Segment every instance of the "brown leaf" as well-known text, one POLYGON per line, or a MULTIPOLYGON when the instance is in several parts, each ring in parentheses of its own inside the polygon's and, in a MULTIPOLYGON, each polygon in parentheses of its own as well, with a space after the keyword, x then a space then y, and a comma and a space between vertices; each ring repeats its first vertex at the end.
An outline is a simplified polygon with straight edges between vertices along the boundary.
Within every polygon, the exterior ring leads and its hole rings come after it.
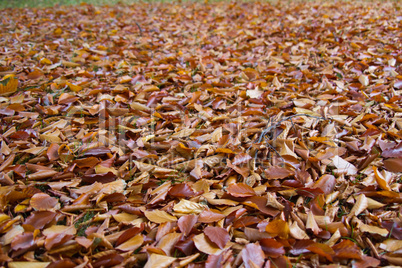
POLYGON ((34 241, 34 237, 33 233, 29 232, 24 233, 18 235, 12 240, 11 245, 11 249, 15 251, 21 250, 25 251, 29 250, 34 247, 35 243, 34 241))
POLYGON ((97 158, 93 157, 89 157, 87 158, 74 160, 73 164, 74 163, 80 168, 92 168, 96 166, 100 161, 97 158))
POLYGON ((401 158, 402 156, 402 142, 401 142, 394 147, 383 150, 382 155, 383 157, 390 158, 401 158))
POLYGON ((143 236, 141 234, 137 234, 139 235, 134 236, 121 244, 117 247, 115 248, 122 251, 134 251, 140 247, 143 244, 144 240, 143 236))
POLYGON ((335 187, 336 181, 335 177, 331 175, 326 174, 322 176, 321 176, 319 180, 314 184, 314 188, 318 188, 322 190, 324 194, 328 194, 332 193, 335 187))
POLYGON ((235 156, 233 161, 232 164, 234 165, 238 165, 246 163, 252 159, 252 158, 249 154, 243 153, 241 153, 235 156))
POLYGON ((287 239, 289 235, 290 231, 288 224, 288 223, 279 218, 277 218, 269 222, 265 229, 267 233, 275 237, 277 236, 282 239, 287 239))
POLYGON ((108 173, 96 174, 91 174, 85 175, 81 178, 83 182, 91 184, 95 182, 99 182, 103 184, 104 184, 115 181, 117 177, 113 172, 106 172, 108 173))
POLYGON ((144 213, 145 215, 148 219, 149 220, 156 223, 160 223, 176 221, 178 219, 164 211, 158 210, 154 210, 152 211, 145 211, 144 213))
POLYGON ((114 253, 110 253, 112 254, 107 254, 101 257, 95 261, 92 265, 95 268, 106 267, 110 267, 118 265, 124 261, 124 259, 120 254, 114 253))
POLYGON ((335 253, 335 257, 339 259, 354 259, 361 260, 361 253, 359 249, 356 244, 349 240, 345 239, 344 239, 339 243, 337 244, 332 247, 335 253))
POLYGON ((190 233, 192 229, 197 222, 198 218, 198 216, 194 215, 186 215, 181 217, 180 217, 178 221, 178 226, 181 232, 186 236, 188 236, 190 233))
POLYGON ((280 211, 267 206, 267 198, 265 197, 258 196, 255 196, 247 198, 247 200, 242 203, 245 205, 250 206, 257 209, 261 212, 268 215, 272 216, 276 216, 280 211))
POLYGON ((44 75, 43 72, 37 69, 35 69, 35 70, 29 73, 28 75, 28 79, 34 80, 32 79, 37 79, 44 75))
POLYGON ((209 226, 204 229, 204 231, 205 235, 214 243, 220 248, 223 249, 226 245, 230 238, 229 234, 226 229, 219 227, 215 227, 209 226))
POLYGON ((396 222, 388 221, 382 221, 381 225, 389 231, 391 236, 395 238, 396 239, 402 240, 402 226, 401 222, 394 221, 396 222))
POLYGON ((394 173, 402 172, 402 158, 390 158, 383 161, 385 168, 391 172, 396 172, 394 173))
POLYGON ((56 213, 48 211, 36 211, 38 212, 34 212, 28 217, 27 217, 24 223, 24 224, 33 226, 34 228, 39 230, 49 223, 56 217, 56 213))
POLYGON ((245 267, 248 268, 262 267, 264 263, 265 256, 263 251, 261 247, 258 243, 254 243, 252 244, 248 244, 242 249, 241 254, 243 261, 245 267))
POLYGON ((53 209, 58 205, 58 201, 56 198, 52 197, 47 194, 43 193, 38 193, 34 195, 33 195, 30 201, 30 205, 36 210, 48 210, 53 209))
POLYGON ((274 239, 268 238, 264 238, 266 239, 261 239, 259 242, 261 246, 262 249, 266 255, 267 256, 272 258, 276 258, 285 254, 285 250, 283 244, 282 244, 278 242, 274 239))
POLYGON ((47 155, 50 161, 54 161, 58 159, 59 157, 58 150, 60 146, 57 144, 54 143, 50 145, 47 151, 47 155))
POLYGON ((84 156, 100 156, 111 153, 110 149, 105 147, 96 147, 98 148, 93 148, 89 149, 84 152, 84 156))
POLYGON ((57 247, 67 242, 68 241, 70 241, 73 236, 74 235, 63 233, 55 233, 46 237, 45 242, 45 247, 47 250, 51 250, 52 248, 57 247))
POLYGON ((195 245, 198 250, 206 254, 212 255, 216 255, 221 254, 223 250, 216 246, 216 244, 209 241, 205 235, 205 234, 202 233, 193 237, 193 240, 195 245))
POLYGON ((285 168, 275 166, 269 168, 264 171, 267 177, 267 179, 273 180, 274 179, 282 179, 290 176, 295 174, 294 172, 285 168))
POLYGON ((377 182, 381 189, 389 191, 391 190, 388 184, 388 183, 382 174, 378 171, 377 167, 373 166, 374 174, 375 174, 375 178, 377 182))
POLYGON ((226 216, 218 211, 213 209, 207 209, 205 210, 199 214, 198 222, 205 223, 211 223, 216 222, 224 218, 226 216))
POLYGON ((191 197, 195 195, 194 191, 185 183, 180 183, 182 184, 177 184, 170 188, 168 194, 174 197, 191 197))
POLYGON ((325 244, 318 243, 314 243, 306 247, 306 249, 311 251, 312 252, 317 254, 320 256, 325 257, 328 261, 333 262, 332 256, 335 254, 334 250, 327 245, 325 244))
POLYGON ((230 184, 227 189, 227 192, 231 195, 235 197, 248 197, 255 196, 256 194, 252 187, 249 186, 249 185, 242 183, 233 183, 235 184, 230 184))
POLYGON ((354 262, 352 267, 355 268, 364 268, 373 267, 377 267, 380 265, 381 261, 375 258, 367 256, 362 256, 362 259, 354 262))

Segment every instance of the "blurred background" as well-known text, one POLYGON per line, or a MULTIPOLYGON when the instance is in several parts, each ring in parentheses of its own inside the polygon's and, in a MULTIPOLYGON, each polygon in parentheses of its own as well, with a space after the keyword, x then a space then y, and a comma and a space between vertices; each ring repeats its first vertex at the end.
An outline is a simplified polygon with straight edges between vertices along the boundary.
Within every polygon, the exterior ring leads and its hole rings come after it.
POLYGON ((86 3, 98 5, 111 5, 116 4, 120 2, 123 3, 146 2, 172 2, 168 0, 110 0, 0 0, 0 9, 7 8, 13 8, 36 7, 44 7, 53 6, 57 4, 60 5, 75 5, 83 3, 86 3))

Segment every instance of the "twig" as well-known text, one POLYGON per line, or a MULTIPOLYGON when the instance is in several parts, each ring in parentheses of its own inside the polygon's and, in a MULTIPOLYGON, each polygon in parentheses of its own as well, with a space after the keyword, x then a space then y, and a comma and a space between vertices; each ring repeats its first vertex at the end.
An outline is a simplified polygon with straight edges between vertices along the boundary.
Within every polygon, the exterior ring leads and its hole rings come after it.
POLYGON ((140 36, 142 36, 142 31, 143 33, 142 29, 139 24, 135 21, 135 23, 139 29, 140 33, 140 36))
MULTIPOLYGON (((283 118, 277 122, 275 124, 271 125, 271 118, 270 118, 268 123, 269 127, 268 127, 262 131, 257 143, 262 143, 260 142, 264 139, 266 140, 274 138, 272 137, 267 138, 267 134, 271 133, 272 130, 277 128, 281 123, 286 121, 289 120, 291 121, 293 128, 295 128, 292 118, 297 117, 303 116, 307 117, 314 118, 321 120, 327 120, 327 119, 323 117, 306 114, 297 114, 295 115, 288 116, 284 118, 283 118)), ((273 146, 267 141, 266 143, 268 148, 273 150, 281 159, 284 163, 286 161, 285 160, 273 146)), ((255 156, 254 157, 256 163, 257 155, 259 150, 260 149, 256 148, 255 156)), ((248 151, 251 147, 251 146, 246 150, 248 151)), ((330 117, 329 120, 331 120, 330 117)))

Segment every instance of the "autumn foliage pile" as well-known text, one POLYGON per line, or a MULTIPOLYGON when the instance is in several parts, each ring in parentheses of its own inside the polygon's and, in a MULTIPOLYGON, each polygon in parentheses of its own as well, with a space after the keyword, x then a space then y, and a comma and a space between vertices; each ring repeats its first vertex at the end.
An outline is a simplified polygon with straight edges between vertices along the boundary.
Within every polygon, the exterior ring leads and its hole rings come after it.
POLYGON ((397 2, 308 3, 202 3, 138 4, 97 7, 86 5, 37 9, 6 9, 0 11, 0 94, 0 262, 11 267, 259 267, 317 267, 345 265, 360 268, 402 264, 401 182, 402 162, 402 17, 397 2))

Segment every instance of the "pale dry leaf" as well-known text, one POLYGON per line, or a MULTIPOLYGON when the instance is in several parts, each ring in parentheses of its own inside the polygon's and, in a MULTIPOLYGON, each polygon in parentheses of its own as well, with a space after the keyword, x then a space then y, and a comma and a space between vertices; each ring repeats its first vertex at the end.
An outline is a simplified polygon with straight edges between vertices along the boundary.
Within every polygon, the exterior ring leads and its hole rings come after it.
POLYGON ((147 262, 144 267, 145 268, 166 268, 170 266, 176 259, 177 258, 162 255, 158 254, 151 254, 147 261, 147 262))
POLYGON ((368 208, 368 201, 365 195, 363 194, 361 194, 356 198, 356 202, 352 208, 349 214, 348 213, 348 218, 350 218, 354 216, 358 216, 361 213, 368 208))
POLYGON ((176 221, 178 219, 164 211, 158 210, 154 210, 152 211, 145 211, 144 213, 147 219, 151 221, 151 222, 160 223, 176 221))
POLYGON ((137 235, 131 238, 125 242, 119 245, 119 246, 115 248, 122 251, 134 251, 140 247, 143 244, 144 240, 142 233, 137 235))
POLYGON ((178 213, 189 214, 198 214, 202 212, 204 210, 208 208, 208 206, 202 204, 189 201, 185 199, 181 199, 180 202, 174 205, 173 210, 178 213))
MULTIPOLYGON (((195 245, 197 249, 206 254, 213 255, 217 255, 222 253, 223 251, 223 249, 221 249, 217 246, 208 240, 204 233, 192 237, 195 245)), ((225 248, 229 247, 228 246, 228 244, 227 244, 225 248)))

